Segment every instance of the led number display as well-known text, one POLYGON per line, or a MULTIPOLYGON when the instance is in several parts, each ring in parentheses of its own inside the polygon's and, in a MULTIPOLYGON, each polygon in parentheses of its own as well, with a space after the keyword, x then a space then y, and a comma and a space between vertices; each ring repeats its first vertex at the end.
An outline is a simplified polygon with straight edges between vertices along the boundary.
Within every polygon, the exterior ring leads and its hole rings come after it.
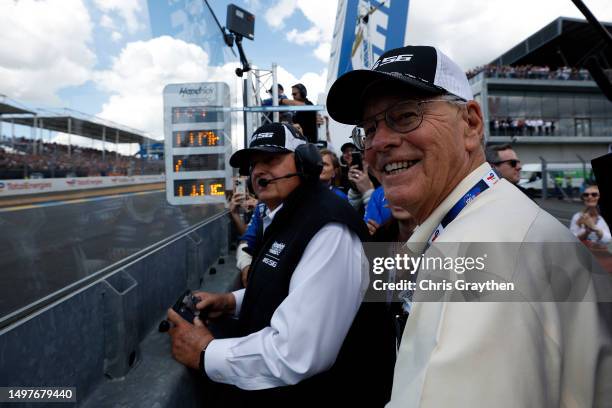
POLYGON ((174 197, 187 197, 224 196, 225 190, 225 179, 189 179, 185 180, 174 180, 174 197))
POLYGON ((173 147, 209 147, 224 146, 224 138, 221 130, 187 130, 185 131, 173 131, 173 147))

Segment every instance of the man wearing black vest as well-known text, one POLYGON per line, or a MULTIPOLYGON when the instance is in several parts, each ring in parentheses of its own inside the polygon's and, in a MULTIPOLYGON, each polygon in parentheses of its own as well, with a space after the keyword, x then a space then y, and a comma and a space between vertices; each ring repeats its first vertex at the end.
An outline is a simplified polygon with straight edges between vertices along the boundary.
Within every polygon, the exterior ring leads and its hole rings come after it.
POLYGON ((367 230, 351 206, 320 183, 321 159, 315 146, 300 138, 289 126, 273 123, 258 128, 251 138, 249 147, 236 152, 229 161, 233 167, 250 168, 250 175, 257 197, 269 207, 262 221, 263 230, 254 253, 247 288, 232 293, 218 294, 199 292, 198 308, 208 310, 210 318, 226 313, 239 317, 240 337, 215 339, 207 328, 196 318, 193 325, 183 320, 170 309, 168 317, 176 325, 171 330, 174 357, 181 363, 198 370, 215 383, 231 384, 223 399, 224 406, 326 406, 330 404, 372 401, 368 406, 381 406, 388 400, 393 361, 381 357, 380 330, 367 322, 377 321, 367 308, 360 307, 368 282, 367 265, 360 240, 366 238, 367 230))

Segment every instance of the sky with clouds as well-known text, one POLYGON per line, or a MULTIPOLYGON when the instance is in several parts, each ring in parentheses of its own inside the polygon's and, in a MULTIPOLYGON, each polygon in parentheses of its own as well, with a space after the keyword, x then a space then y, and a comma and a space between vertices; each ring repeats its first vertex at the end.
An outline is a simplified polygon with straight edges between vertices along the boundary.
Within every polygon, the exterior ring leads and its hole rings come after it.
MULTIPOLYGON (((153 36, 147 0, 3 0, 0 6, 0 93, 33 107, 59 108, 67 107, 148 132, 155 138, 162 138, 162 89, 167 83, 225 80, 235 85, 238 81, 233 72, 237 61, 226 49, 226 63, 211 67, 211 57, 199 44, 163 35, 153 36)), ((413 44, 429 44, 438 46, 467 70, 490 61, 559 16, 582 17, 570 0, 411 0, 406 41, 413 44)), ((235 4, 256 14, 255 41, 244 40, 246 54, 253 65, 268 69, 273 62, 278 64, 278 79, 286 88, 295 82, 304 82, 313 100, 324 90, 338 0, 233 0, 235 4)), ((601 21, 612 21, 612 0, 584 0, 588 7, 601 21)), ((210 0, 211 5, 223 25, 228 0, 210 0)), ((201 0, 174 0, 191 7, 204 7, 201 0)), ((217 28, 210 24, 213 33, 217 28)))

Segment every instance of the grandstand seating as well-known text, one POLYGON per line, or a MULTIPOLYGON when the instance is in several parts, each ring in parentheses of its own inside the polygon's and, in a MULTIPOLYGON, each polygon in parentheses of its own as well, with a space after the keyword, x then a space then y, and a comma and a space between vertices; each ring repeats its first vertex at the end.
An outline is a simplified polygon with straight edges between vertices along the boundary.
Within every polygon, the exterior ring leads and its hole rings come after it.
POLYGON ((145 160, 131 156, 117 155, 113 152, 106 151, 104 160, 102 151, 97 149, 72 146, 71 154, 68 154, 68 146, 54 143, 46 143, 36 142, 36 149, 32 140, 17 137, 14 142, 5 142, 0 145, 0 179, 47 178, 78 177, 107 176, 125 176, 163 173, 164 165, 163 160, 145 160))

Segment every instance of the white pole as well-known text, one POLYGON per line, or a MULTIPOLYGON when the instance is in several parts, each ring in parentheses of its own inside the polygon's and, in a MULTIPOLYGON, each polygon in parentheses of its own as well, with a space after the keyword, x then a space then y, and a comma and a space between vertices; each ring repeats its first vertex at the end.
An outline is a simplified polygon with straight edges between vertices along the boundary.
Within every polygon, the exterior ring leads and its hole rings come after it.
POLYGON ((105 150, 106 132, 106 128, 107 127, 103 126, 102 131, 102 160, 105 161, 105 150))
POLYGON ((71 117, 68 117, 68 156, 71 157, 71 138, 72 126, 72 122, 71 117))
MULTIPOLYGON (((275 107, 279 106, 278 105, 278 91, 277 68, 277 64, 273 62, 272 67, 272 74, 273 80, 272 97, 273 101, 272 105, 275 107)), ((279 122, 279 113, 280 112, 277 111, 273 112, 273 122, 279 122)))

